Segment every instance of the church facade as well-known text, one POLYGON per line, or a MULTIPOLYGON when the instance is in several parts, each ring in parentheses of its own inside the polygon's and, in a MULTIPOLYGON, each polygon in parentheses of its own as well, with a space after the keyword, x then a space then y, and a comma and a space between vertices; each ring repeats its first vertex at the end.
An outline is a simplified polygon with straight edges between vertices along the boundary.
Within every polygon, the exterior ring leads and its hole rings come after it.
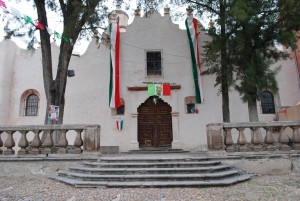
MULTIPOLYGON (((125 27, 120 36, 120 72, 119 76, 121 105, 118 109, 110 108, 109 103, 110 52, 109 48, 102 44, 97 48, 93 39, 84 55, 72 57, 69 69, 75 70, 75 77, 68 77, 65 98, 64 124, 99 124, 101 128, 100 147, 119 147, 119 151, 125 151, 149 147, 170 147, 174 149, 195 150, 207 150, 206 124, 222 122, 222 101, 217 88, 214 87, 215 81, 215 76, 202 76, 202 89, 204 102, 200 104, 196 103, 190 48, 186 30, 179 29, 178 25, 172 23, 167 11, 162 17, 159 13, 155 12, 147 18, 136 15, 133 23, 125 27), (165 96, 148 95, 148 83, 155 83, 170 84, 170 96, 165 96)), ((43 124, 45 119, 45 112, 47 107, 43 84, 41 53, 39 48, 34 52, 20 49, 11 40, 5 40, 0 43, 0 112, 0 125, 16 125, 43 124)), ((281 69, 277 75, 279 90, 275 95, 266 88, 265 99, 257 102, 260 121, 271 121, 276 120, 276 112, 282 108, 296 105, 300 99, 299 74, 295 55, 291 54, 291 57, 274 64, 274 68, 280 65, 281 69)), ((230 93, 230 114, 232 122, 249 122, 247 103, 243 103, 238 93, 232 89, 230 93)), ((52 48, 54 75, 56 70, 59 48, 53 43, 52 48)), ((198 36, 200 53, 203 46, 209 38, 202 29, 198 36)), ((203 70, 207 67, 202 65, 203 70)))

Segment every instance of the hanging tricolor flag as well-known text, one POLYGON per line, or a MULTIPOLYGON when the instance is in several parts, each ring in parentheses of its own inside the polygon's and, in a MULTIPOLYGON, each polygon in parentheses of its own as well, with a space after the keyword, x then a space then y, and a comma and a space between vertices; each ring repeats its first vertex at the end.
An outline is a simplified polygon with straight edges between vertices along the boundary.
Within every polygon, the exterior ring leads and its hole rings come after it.
POLYGON ((32 18, 26 15, 25 14, 24 19, 26 22, 27 23, 29 23, 35 26, 35 24, 32 19, 32 18))
POLYGON ((110 73, 109 94, 109 106, 112 108, 117 108, 121 106, 120 97, 119 75, 120 59, 120 28, 118 20, 117 20, 109 24, 110 42, 110 73))
POLYGON ((8 9, 8 8, 3 0, 0 0, 0 7, 2 7, 17 18, 20 19, 24 19, 26 23, 29 23, 35 26, 37 29, 41 30, 45 30, 46 27, 46 29, 49 34, 50 35, 54 34, 54 40, 56 36, 56 38, 64 40, 64 41, 69 43, 72 45, 74 45, 74 43, 73 39, 70 38, 65 36, 62 37, 59 33, 53 30, 46 26, 45 26, 40 22, 36 20, 34 20, 29 16, 23 14, 17 9, 12 6, 9 6, 10 9, 8 9))
POLYGON ((155 95, 159 96, 163 95, 161 96, 170 96, 171 94, 171 88, 170 84, 148 84, 148 95, 151 96, 155 95))
POLYGON ((119 131, 122 130, 123 126, 123 120, 122 119, 118 119, 117 121, 116 119, 116 126, 119 131))
POLYGON ((4 1, 0 0, 0 7, 7 8, 7 7, 4 1))
POLYGON ((197 25, 198 21, 194 18, 190 17, 186 19, 185 23, 187 31, 190 47, 191 56, 192 60, 192 66, 194 82, 195 87, 196 103, 203 103, 204 99, 203 98, 203 93, 201 77, 200 55, 200 54, 198 46, 198 42, 197 33, 198 35, 197 25))
POLYGON ((11 6, 11 13, 16 17, 20 19, 24 17, 23 16, 20 12, 20 11, 15 8, 11 6))
POLYGON ((45 30, 44 26, 42 25, 43 24, 38 21, 36 21, 35 24, 36 28, 40 29, 41 30, 45 30))

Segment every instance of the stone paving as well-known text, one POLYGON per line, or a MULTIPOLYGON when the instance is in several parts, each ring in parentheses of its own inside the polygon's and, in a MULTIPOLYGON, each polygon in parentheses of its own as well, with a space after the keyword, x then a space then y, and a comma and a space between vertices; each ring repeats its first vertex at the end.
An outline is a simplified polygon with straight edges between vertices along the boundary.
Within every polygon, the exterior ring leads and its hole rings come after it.
POLYGON ((267 176, 257 176, 248 181, 231 186, 224 187, 190 188, 103 188, 77 188, 49 179, 45 176, 37 175, 24 176, 16 177, 12 176, 6 177, 0 177, 0 200, 4 201, 84 201, 142 201, 221 201, 225 200, 232 201, 254 201, 258 200, 265 201, 300 201, 300 175, 292 174, 287 175, 267 176))

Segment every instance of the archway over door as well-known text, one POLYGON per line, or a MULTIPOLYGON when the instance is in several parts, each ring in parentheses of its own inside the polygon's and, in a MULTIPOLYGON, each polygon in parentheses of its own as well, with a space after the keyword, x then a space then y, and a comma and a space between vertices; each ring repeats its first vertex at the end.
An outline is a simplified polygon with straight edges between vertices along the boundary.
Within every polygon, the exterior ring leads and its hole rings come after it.
POLYGON ((151 147, 171 147, 173 139, 172 126, 172 117, 171 115, 172 107, 157 96, 151 96, 143 103, 137 108, 138 114, 138 140, 140 148, 151 147))

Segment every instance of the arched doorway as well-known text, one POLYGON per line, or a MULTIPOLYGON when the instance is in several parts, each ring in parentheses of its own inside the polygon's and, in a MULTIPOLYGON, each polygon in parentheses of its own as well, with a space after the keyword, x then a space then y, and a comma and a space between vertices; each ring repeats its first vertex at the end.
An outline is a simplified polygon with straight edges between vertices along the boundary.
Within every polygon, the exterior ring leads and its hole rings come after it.
POLYGON ((172 107, 157 96, 151 96, 143 103, 138 107, 138 140, 140 148, 151 147, 171 147, 173 139, 172 126, 172 117, 171 115, 172 107))

